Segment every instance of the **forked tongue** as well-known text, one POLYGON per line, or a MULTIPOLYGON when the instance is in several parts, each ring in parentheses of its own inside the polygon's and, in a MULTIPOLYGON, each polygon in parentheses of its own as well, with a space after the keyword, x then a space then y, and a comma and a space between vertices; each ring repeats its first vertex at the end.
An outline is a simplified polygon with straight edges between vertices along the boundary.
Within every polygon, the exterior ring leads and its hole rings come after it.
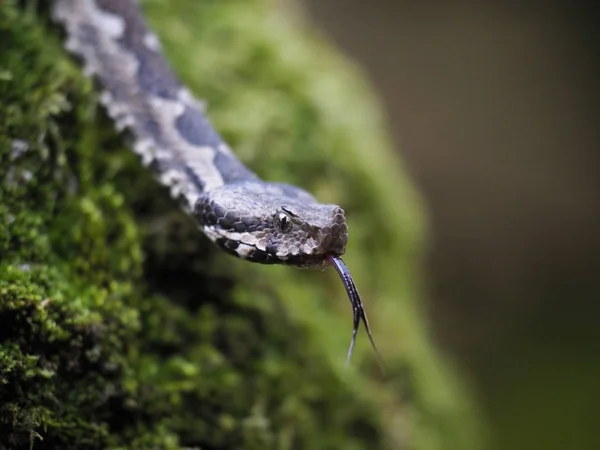
POLYGON ((362 320, 372 346, 377 356, 380 366, 383 372, 383 361, 372 337, 366 313, 364 310, 362 302, 359 294, 348 268, 339 256, 329 255, 327 258, 335 268, 343 283, 353 309, 353 329, 351 341, 346 360, 346 366, 347 366, 353 351, 360 322, 362 320))

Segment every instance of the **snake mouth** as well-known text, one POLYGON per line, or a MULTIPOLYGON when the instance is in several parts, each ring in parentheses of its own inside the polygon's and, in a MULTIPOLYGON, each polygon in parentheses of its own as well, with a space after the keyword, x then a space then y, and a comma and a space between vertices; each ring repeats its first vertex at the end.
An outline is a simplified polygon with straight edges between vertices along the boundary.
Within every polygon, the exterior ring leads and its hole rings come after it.
POLYGON ((318 254, 321 259, 326 260, 329 255, 338 256, 342 256, 345 252, 347 241, 347 232, 346 234, 336 235, 330 234, 324 237, 319 248, 318 254))
MULTIPOLYGON (((303 268, 312 268, 316 269, 325 267, 329 256, 325 254, 294 254, 278 256, 276 250, 267 247, 265 250, 260 249, 253 245, 248 245, 235 240, 224 238, 219 238, 214 241, 216 245, 229 254, 242 259, 253 262, 263 264, 278 264, 303 268)), ((333 256, 339 257, 338 254, 333 256)))

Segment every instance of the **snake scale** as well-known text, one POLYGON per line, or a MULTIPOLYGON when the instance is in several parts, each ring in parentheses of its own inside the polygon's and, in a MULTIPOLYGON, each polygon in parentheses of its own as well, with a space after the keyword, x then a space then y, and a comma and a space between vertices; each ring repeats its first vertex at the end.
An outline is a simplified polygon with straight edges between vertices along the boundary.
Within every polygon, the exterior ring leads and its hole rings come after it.
POLYGON ((269 264, 281 264, 300 267, 335 267, 343 282, 353 307, 353 334, 346 361, 350 358, 361 319, 376 351, 362 303, 349 271, 340 256, 344 254, 348 238, 348 230, 343 209, 336 205, 318 203, 312 195, 299 188, 285 184, 264 182, 238 160, 207 119, 202 105, 177 78, 162 54, 159 39, 147 26, 136 0, 53 0, 52 18, 63 27, 66 33, 65 48, 82 60, 85 74, 96 78, 102 89, 100 99, 118 130, 127 130, 133 139, 133 149, 193 218, 207 237, 225 252, 248 261, 269 264))

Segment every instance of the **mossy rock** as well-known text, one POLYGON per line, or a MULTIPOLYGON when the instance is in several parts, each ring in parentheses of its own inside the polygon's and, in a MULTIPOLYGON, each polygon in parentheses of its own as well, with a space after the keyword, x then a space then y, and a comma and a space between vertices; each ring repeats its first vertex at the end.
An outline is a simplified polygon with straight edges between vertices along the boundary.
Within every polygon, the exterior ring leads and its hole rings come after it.
POLYGON ((341 284, 332 270, 323 273, 249 264, 216 251, 140 163, 98 105, 94 86, 62 49, 60 31, 49 22, 47 2, 5 0, 0 7, 0 448, 23 449, 115 448, 364 449, 476 449, 479 443, 476 422, 467 394, 431 346, 417 302, 423 224, 418 198, 396 162, 384 133, 378 108, 356 68, 307 30, 295 8, 262 0, 218 2, 206 0, 146 1, 144 7, 179 75, 207 102, 210 118, 246 164, 266 179, 285 181, 311 190, 321 201, 342 204, 348 215, 351 237, 346 258, 364 297, 376 338, 387 366, 383 376, 363 333, 349 368, 343 367, 352 318, 341 284))

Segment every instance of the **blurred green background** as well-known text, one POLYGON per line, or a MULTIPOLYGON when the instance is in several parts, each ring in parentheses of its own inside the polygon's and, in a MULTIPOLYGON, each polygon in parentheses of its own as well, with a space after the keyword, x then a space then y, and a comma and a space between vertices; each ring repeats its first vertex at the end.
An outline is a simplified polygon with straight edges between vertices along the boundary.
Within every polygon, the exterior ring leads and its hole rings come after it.
POLYGON ((600 165, 598 116, 600 71, 595 30, 600 14, 591 1, 586 7, 576 2, 488 2, 305 0, 317 24, 364 67, 385 101, 397 147, 428 202, 433 236, 428 259, 428 299, 438 343, 471 374, 491 426, 492 449, 600 449, 596 404, 600 402, 600 342, 598 281, 600 277, 600 165))

